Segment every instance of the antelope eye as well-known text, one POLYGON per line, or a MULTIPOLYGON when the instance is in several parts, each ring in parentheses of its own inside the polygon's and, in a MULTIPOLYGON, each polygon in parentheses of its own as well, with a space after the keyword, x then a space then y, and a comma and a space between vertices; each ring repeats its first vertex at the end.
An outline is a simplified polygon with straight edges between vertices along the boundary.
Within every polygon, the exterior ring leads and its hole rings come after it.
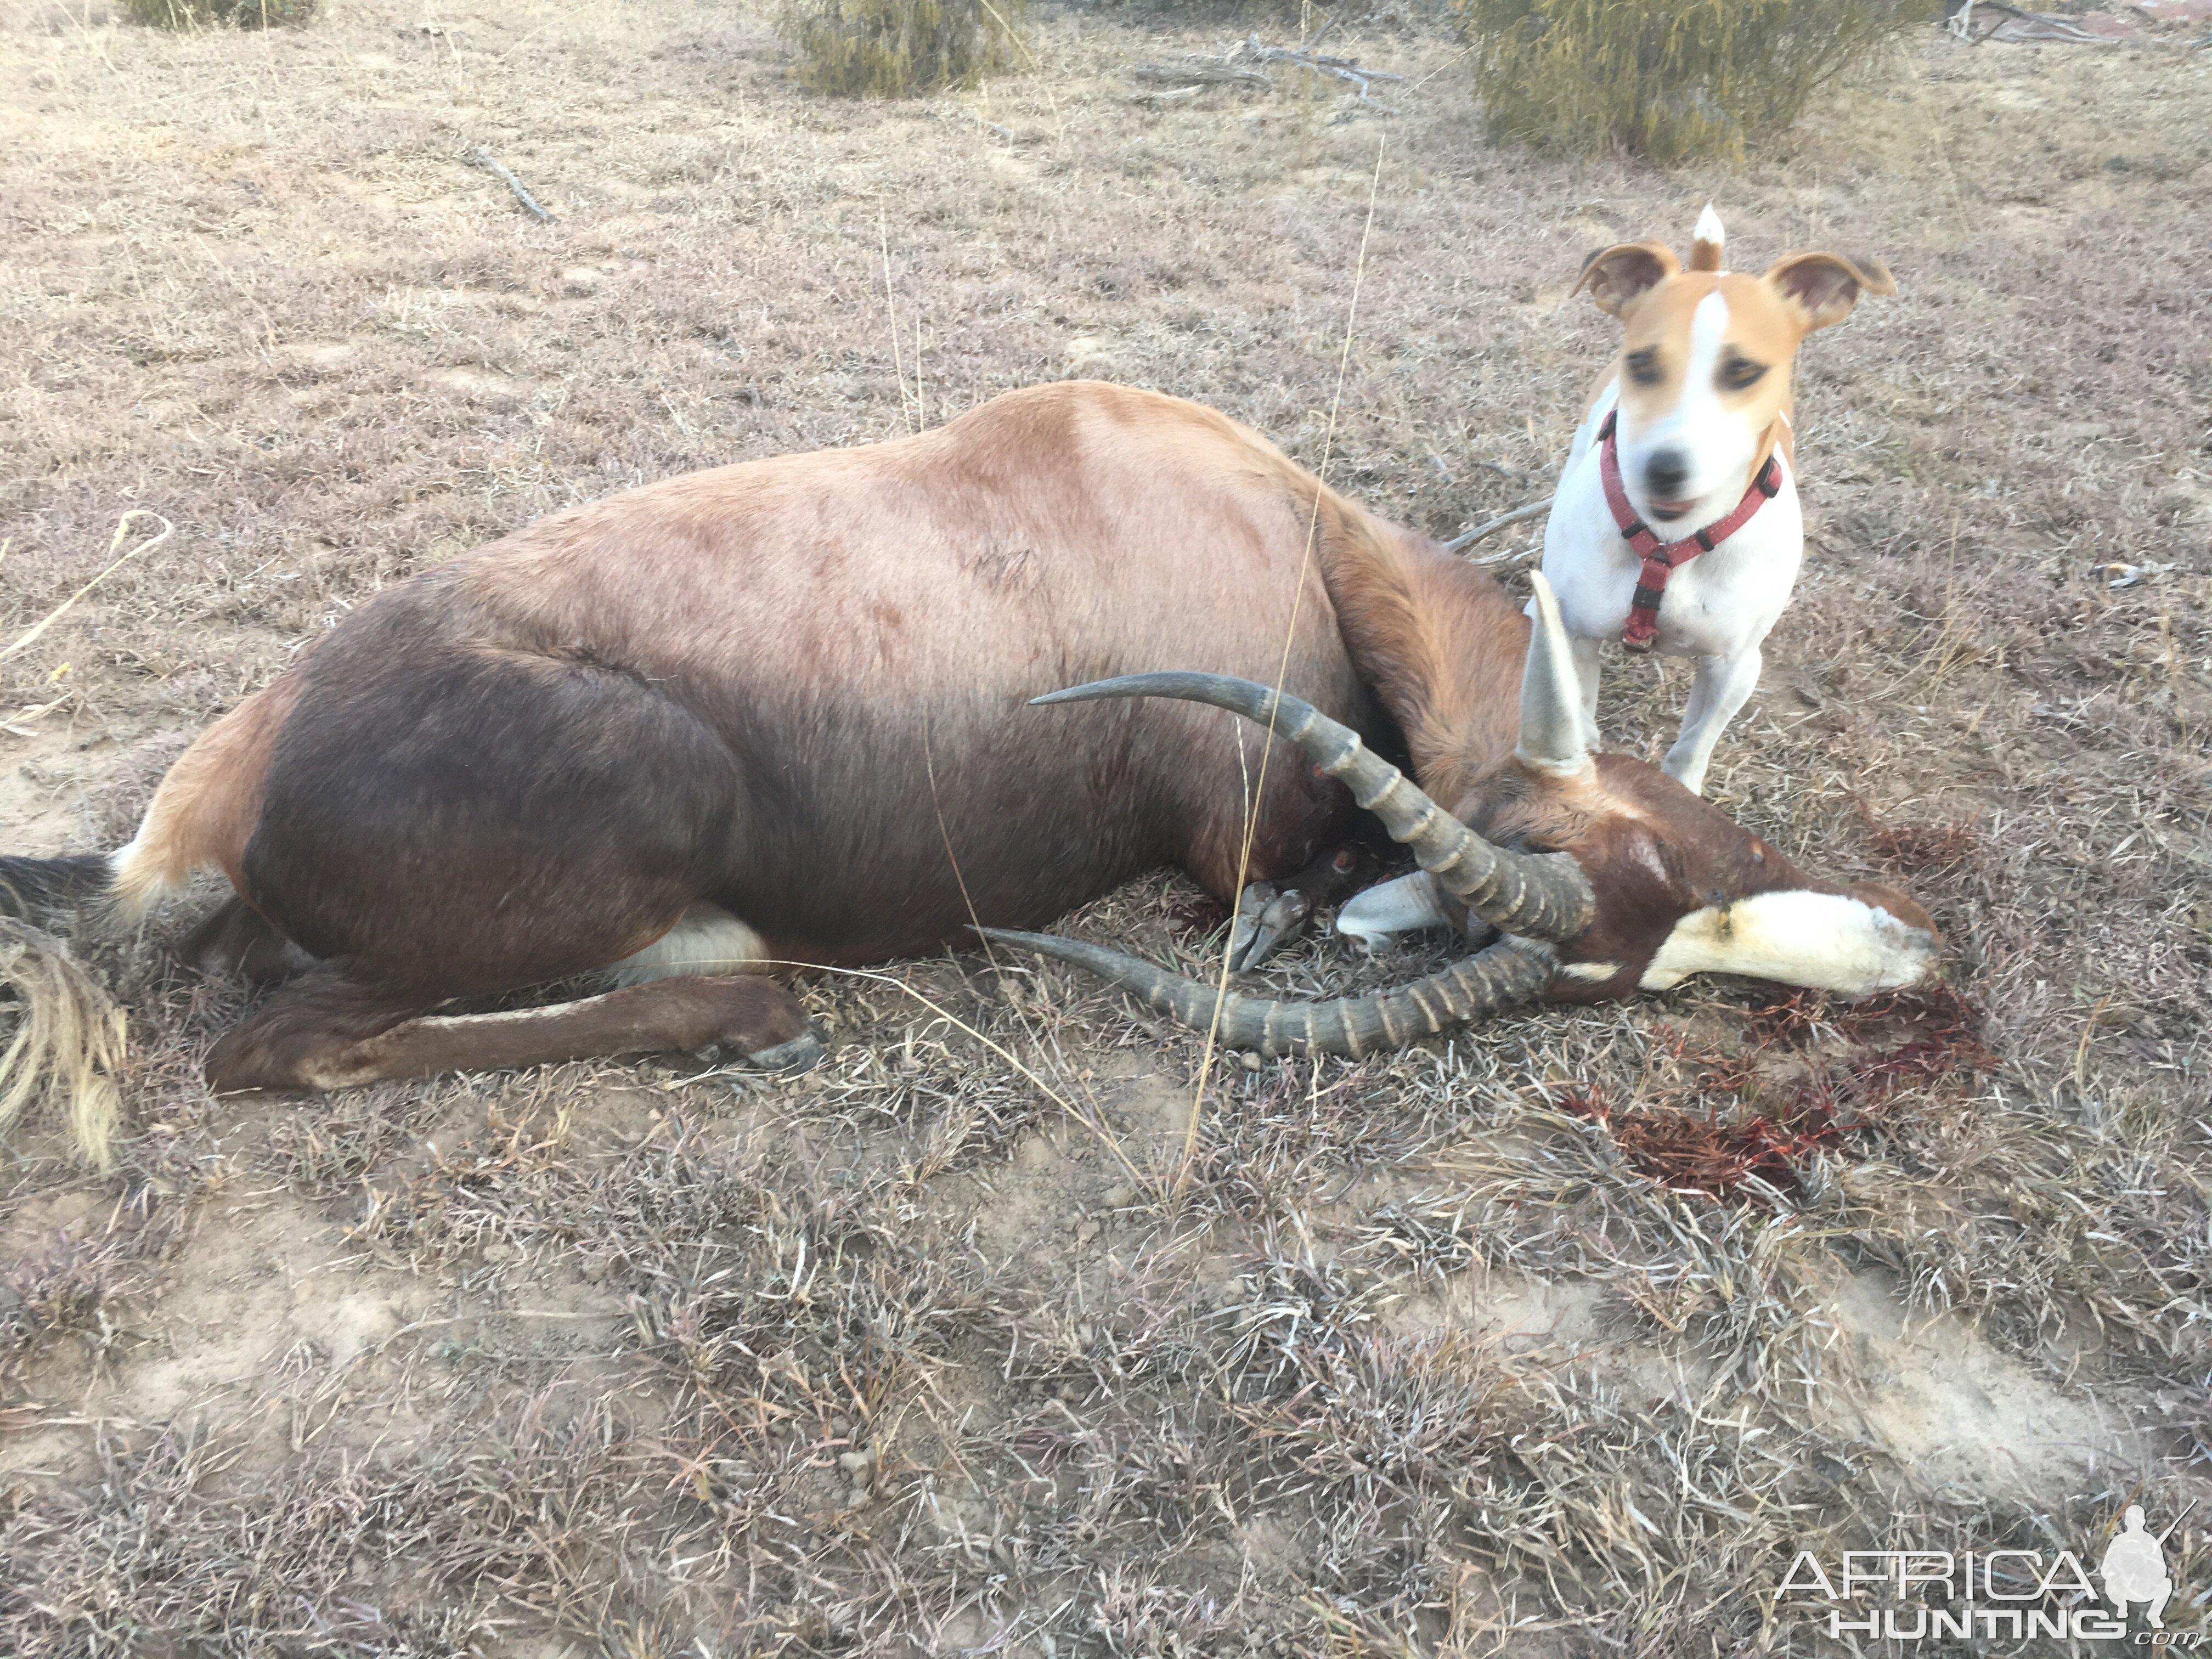
POLYGON ((1757 383, 1768 371, 1768 366, 1741 356, 1731 356, 1721 368, 1717 377, 1723 390, 1743 391, 1757 383))
POLYGON ((1634 383, 1643 386, 1656 385, 1662 377, 1656 349, 1646 348, 1630 353, 1626 360, 1629 376, 1634 383))

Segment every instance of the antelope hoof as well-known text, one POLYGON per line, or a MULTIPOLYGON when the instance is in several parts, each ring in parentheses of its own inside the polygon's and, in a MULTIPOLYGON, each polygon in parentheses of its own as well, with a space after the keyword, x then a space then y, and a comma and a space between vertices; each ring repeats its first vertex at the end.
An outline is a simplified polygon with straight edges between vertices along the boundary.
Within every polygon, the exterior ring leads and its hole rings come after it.
POLYGON ((1238 974, 1252 972, 1279 949, 1304 933, 1312 914, 1312 902, 1296 888, 1279 893, 1267 884, 1253 884, 1244 890, 1231 937, 1230 969, 1238 974))
POLYGON ((749 1066, 794 1076, 812 1069, 823 1058, 826 1050, 811 1030, 792 1040, 747 1054, 744 1058, 749 1066))

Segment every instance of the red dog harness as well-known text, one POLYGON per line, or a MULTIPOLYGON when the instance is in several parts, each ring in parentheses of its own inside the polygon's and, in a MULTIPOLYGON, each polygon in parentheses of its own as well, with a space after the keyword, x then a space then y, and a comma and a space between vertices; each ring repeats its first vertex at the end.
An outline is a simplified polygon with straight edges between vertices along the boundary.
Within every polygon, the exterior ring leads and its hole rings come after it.
POLYGON ((1677 542, 1663 543, 1636 514, 1626 494, 1618 459, 1616 438, 1617 410, 1608 411, 1599 431, 1601 479, 1608 506, 1622 535, 1642 559, 1642 568, 1623 634, 1624 647, 1633 651, 1650 651, 1656 637, 1660 605, 1672 570, 1705 551, 1711 551, 1749 521, 1763 504, 1778 493, 1782 478, 1778 456, 1771 452, 1736 507, 1723 519, 1677 542))

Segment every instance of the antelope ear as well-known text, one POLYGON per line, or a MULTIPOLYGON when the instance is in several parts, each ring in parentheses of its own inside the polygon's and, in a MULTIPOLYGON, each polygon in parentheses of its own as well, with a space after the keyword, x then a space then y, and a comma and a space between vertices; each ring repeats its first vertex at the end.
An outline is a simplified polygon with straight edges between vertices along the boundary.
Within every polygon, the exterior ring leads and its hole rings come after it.
POLYGON ((1516 757, 1527 765, 1562 775, 1580 775, 1593 765, 1583 738, 1581 692, 1568 640, 1552 586, 1540 571, 1532 574, 1535 608, 1522 690, 1516 757))
POLYGON ((1898 291, 1887 265, 1878 259, 1856 259, 1828 252, 1802 252, 1786 255, 1768 269, 1762 279, 1797 316, 1807 332, 1840 322, 1849 315, 1862 293, 1892 296, 1898 291))
POLYGON ((1587 286, 1601 309, 1620 319, 1653 287, 1680 271, 1680 264, 1671 248, 1656 241, 1616 245, 1589 255, 1570 295, 1587 286))

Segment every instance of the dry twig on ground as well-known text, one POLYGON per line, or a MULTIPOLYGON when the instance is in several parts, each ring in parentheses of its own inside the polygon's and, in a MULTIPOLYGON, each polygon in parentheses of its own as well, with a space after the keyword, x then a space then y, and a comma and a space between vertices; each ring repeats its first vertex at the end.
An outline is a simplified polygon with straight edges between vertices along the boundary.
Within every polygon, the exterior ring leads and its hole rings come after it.
POLYGON ((1369 69, 1351 59, 1320 54, 1310 47, 1293 48, 1267 46, 1255 34, 1218 55, 1193 53, 1171 62, 1143 61, 1130 70, 1131 77, 1148 85, 1182 88, 1216 84, 1237 84, 1272 90, 1273 82, 1260 64, 1279 64, 1346 81, 1356 88, 1359 101, 1379 108, 1385 107, 1370 94, 1374 82, 1402 82, 1405 77, 1394 72, 1369 69))
POLYGON ((1355 86, 1360 102, 1381 106, 1370 94, 1370 86, 1378 82, 1402 83, 1404 77, 1397 73, 1369 69, 1351 59, 1321 54, 1310 47, 1291 48, 1267 46, 1254 34, 1229 53, 1229 59, 1282 64, 1339 78, 1355 86))
POLYGON ((1443 545, 1446 551, 1458 553, 1484 539, 1498 531, 1534 518, 1548 511, 1554 497, 1547 495, 1540 500, 1528 503, 1492 519, 1445 542, 1443 545))
POLYGON ((470 158, 473 164, 489 172, 507 184, 520 204, 541 222, 552 222, 556 216, 537 201, 516 174, 495 157, 489 149, 479 147, 470 158))
POLYGON ((118 519, 109 550, 112 558, 100 570, 3 648, 0 648, 0 663, 9 660, 28 648, 52 625, 119 568, 166 541, 173 532, 173 526, 161 515, 146 509, 131 509, 118 519), (115 550, 125 542, 132 520, 141 516, 154 519, 162 528, 119 553, 115 550))
POLYGON ((1955 37, 1978 44, 1991 40, 2008 43, 2050 42, 2107 45, 2116 43, 2117 36, 2096 33, 2065 17, 2024 9, 2002 0, 1965 0, 1947 21, 1946 27, 1955 37))
POLYGON ((1193 55, 1174 63, 1144 62, 1134 66, 1130 72, 1133 78, 1146 84, 1175 87, 1196 87, 1211 84, 1240 84, 1267 89, 1273 86, 1267 76, 1258 70, 1238 67, 1221 58, 1193 55))

